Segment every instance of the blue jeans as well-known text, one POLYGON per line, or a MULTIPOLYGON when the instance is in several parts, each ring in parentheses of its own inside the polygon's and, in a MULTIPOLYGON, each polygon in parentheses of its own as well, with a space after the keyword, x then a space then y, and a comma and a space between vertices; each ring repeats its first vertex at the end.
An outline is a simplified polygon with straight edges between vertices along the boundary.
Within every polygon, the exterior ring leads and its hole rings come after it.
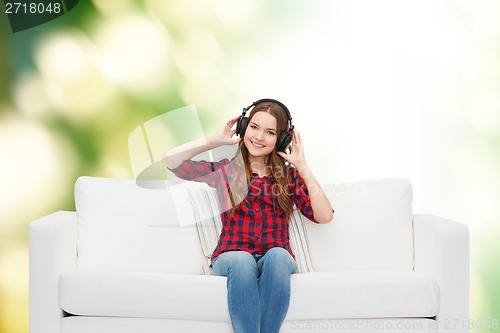
POLYGON ((269 250, 263 255, 251 254, 244 251, 233 251, 222 253, 212 262, 212 275, 227 276, 228 304, 233 329, 235 333, 278 333, 288 310, 290 298, 290 277, 296 270, 296 263, 288 251, 282 248, 276 247, 269 250))

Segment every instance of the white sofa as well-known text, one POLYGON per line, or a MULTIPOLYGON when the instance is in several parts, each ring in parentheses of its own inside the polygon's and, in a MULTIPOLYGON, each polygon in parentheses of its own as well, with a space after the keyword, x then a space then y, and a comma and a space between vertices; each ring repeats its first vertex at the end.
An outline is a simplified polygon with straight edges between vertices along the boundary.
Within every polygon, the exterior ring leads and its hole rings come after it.
MULTIPOLYGON (((193 209, 171 181, 157 183, 149 189, 138 186, 135 180, 80 177, 75 186, 76 212, 60 211, 35 221, 29 225, 30 251, 30 333, 97 333, 232 332, 227 305, 226 277, 202 275, 206 259, 201 250, 198 229, 185 219, 193 215, 193 209)), ((448 332, 459 333, 468 332, 469 280, 469 237, 466 225, 431 215, 416 215, 411 212, 412 186, 406 179, 393 178, 323 186, 335 210, 335 219, 331 224, 315 225, 303 217, 308 246, 306 250, 315 272, 293 274, 290 308, 280 332, 448 332)))

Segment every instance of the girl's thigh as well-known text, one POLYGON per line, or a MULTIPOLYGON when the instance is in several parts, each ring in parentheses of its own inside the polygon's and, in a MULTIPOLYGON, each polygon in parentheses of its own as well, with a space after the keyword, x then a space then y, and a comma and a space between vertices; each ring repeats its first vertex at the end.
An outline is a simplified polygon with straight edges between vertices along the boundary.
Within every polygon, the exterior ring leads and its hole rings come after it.
POLYGON ((225 252, 216 257, 212 263, 212 275, 221 276, 228 276, 229 272, 240 273, 240 274, 253 273, 257 272, 257 264, 255 258, 249 253, 245 251, 228 251, 230 252, 225 252))

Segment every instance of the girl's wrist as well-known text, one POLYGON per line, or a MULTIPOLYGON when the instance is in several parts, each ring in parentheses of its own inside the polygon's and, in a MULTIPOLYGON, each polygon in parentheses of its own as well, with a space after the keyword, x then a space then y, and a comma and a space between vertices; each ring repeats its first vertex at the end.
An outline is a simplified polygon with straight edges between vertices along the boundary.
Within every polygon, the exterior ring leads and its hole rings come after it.
POLYGON ((308 164, 304 161, 305 162, 299 163, 294 165, 297 170, 302 178, 307 177, 311 172, 311 171, 308 164))
POLYGON ((214 135, 209 135, 211 136, 207 136, 205 140, 206 140, 206 144, 209 151, 210 150, 218 147, 216 145, 215 143, 217 141, 214 139, 214 135))
POLYGON ((218 138, 216 134, 208 136, 205 138, 207 146, 209 150, 212 149, 217 148, 223 145, 224 145, 223 139, 218 138))

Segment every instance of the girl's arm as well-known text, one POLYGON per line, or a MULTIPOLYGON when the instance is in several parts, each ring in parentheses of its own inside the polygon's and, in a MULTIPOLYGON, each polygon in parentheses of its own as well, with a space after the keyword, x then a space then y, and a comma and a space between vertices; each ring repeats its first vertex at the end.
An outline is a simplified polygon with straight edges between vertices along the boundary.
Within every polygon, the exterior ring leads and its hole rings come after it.
POLYGON ((216 133, 205 138, 189 142, 176 147, 166 152, 163 157, 163 161, 168 168, 173 169, 179 166, 182 162, 208 150, 213 149, 225 145, 238 144, 241 138, 232 139, 232 138, 236 131, 230 129, 238 120, 239 116, 238 116, 231 119, 216 133))
POLYGON ((320 223, 328 223, 332 221, 334 216, 332 207, 330 202, 316 179, 305 158, 302 141, 300 134, 294 130, 293 133, 293 145, 290 154, 279 152, 278 154, 294 165, 307 186, 309 197, 315 220, 320 223))
POLYGON ((300 166, 295 166, 307 187, 309 195, 311 206, 313 210, 314 219, 319 223, 328 223, 332 221, 334 217, 333 210, 330 202, 326 196, 320 185, 314 176, 310 167, 306 163, 300 166))

